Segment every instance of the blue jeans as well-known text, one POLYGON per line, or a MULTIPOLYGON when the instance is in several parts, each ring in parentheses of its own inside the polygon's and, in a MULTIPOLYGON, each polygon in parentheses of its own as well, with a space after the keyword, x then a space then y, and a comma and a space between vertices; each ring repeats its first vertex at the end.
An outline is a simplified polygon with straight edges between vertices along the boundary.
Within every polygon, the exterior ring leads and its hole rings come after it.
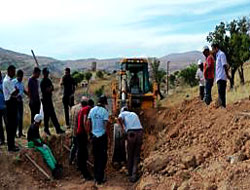
POLYGON ((211 93, 214 80, 215 79, 206 79, 205 82, 205 98, 204 100, 207 105, 208 105, 212 102, 212 98, 211 93))

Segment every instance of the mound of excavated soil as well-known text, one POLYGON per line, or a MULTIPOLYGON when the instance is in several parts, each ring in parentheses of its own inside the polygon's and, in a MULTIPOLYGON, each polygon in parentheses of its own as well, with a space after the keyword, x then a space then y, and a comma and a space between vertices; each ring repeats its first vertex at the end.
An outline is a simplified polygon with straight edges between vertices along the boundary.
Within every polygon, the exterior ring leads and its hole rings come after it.
POLYGON ((161 190, 193 190, 213 190, 250 189, 250 100, 243 100, 230 105, 226 109, 216 108, 213 105, 207 106, 195 98, 195 100, 187 101, 178 107, 156 110, 152 110, 146 111, 143 115, 143 119, 144 126, 147 132, 144 150, 143 174, 135 189, 140 190, 158 189, 161 190))

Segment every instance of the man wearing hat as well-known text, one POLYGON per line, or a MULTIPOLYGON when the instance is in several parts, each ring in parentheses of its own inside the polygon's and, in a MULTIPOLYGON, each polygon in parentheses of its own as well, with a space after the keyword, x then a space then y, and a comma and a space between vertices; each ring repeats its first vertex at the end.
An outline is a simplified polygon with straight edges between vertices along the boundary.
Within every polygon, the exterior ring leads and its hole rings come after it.
POLYGON ((50 148, 45 144, 43 142, 40 136, 39 132, 39 128, 41 123, 43 119, 43 116, 40 114, 36 114, 34 118, 34 123, 31 124, 29 128, 27 138, 28 142, 28 146, 29 148, 33 148, 37 151, 41 153, 46 163, 52 172, 53 177, 55 178, 59 178, 61 174, 61 166, 57 164, 57 162, 52 153, 50 148))
POLYGON ((128 107, 123 107, 118 117, 118 120, 120 124, 123 128, 127 134, 127 144, 128 164, 128 171, 129 179, 131 182, 135 182, 138 178, 137 174, 138 166, 140 159, 141 148, 142 144, 143 136, 143 129, 141 124, 139 118, 136 113, 128 111, 128 107))
POLYGON ((204 87, 205 81, 203 71, 203 62, 200 60, 198 60, 198 68, 196 74, 196 78, 199 82, 200 91, 199 96, 200 94, 200 99, 203 100, 204 98, 204 87))
POLYGON ((44 113, 44 131, 49 135, 50 135, 49 126, 49 119, 51 118, 53 124, 58 134, 64 133, 64 132, 60 127, 60 125, 57 119, 53 104, 52 99, 52 92, 55 90, 51 81, 48 77, 49 77, 49 70, 46 68, 45 67, 42 71, 43 75, 43 78, 40 85, 41 87, 42 97, 42 101, 44 113))
POLYGON ((101 96, 99 99, 97 106, 96 106, 90 110, 90 112, 88 116, 88 122, 92 137, 93 148, 94 164, 94 175, 96 183, 99 185, 105 182, 104 177, 104 172, 106 167, 107 159, 107 141, 108 143, 107 134, 107 128, 109 116, 109 114, 105 107, 108 104, 106 96, 101 96))
POLYGON ((205 84, 205 102, 208 106, 211 103, 212 99, 211 93, 214 81, 214 64, 215 62, 212 54, 211 54, 208 46, 204 46, 203 51, 203 53, 206 59, 204 63, 204 69, 203 67, 204 72, 205 84))

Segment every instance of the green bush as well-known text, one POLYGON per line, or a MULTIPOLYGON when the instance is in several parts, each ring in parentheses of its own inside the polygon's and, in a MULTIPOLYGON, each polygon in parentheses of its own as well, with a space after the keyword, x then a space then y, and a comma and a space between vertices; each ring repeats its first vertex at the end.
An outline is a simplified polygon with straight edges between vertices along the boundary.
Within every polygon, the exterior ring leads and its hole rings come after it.
POLYGON ((77 84, 78 84, 83 81, 85 76, 84 77, 84 73, 75 71, 75 72, 72 73, 72 77, 73 77, 76 83, 77 84))
POLYGON ((86 72, 85 74, 85 78, 88 82, 89 84, 89 82, 92 77, 92 73, 90 72, 86 72))
POLYGON ((184 83, 185 83, 191 86, 192 87, 198 84, 198 82, 195 77, 197 69, 198 68, 196 64, 192 64, 186 68, 182 70, 178 73, 178 77, 182 79, 184 83))
POLYGON ((96 76, 101 79, 103 79, 104 75, 104 73, 103 72, 99 70, 99 71, 96 72, 96 76))

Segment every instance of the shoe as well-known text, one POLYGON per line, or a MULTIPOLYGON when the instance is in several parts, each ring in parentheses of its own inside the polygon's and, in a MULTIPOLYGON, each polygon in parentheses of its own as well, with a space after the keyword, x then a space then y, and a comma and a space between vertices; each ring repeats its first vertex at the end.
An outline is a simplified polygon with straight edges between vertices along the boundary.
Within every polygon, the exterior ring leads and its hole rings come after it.
POLYGON ((44 131, 49 137, 51 134, 49 130, 50 129, 44 129, 44 131))
POLYGON ((59 134, 64 134, 66 132, 60 128, 56 131, 58 135, 59 134))
POLYGON ((19 148, 15 146, 15 147, 8 149, 9 152, 18 152, 20 149, 19 148))
POLYGON ((129 180, 131 183, 135 183, 138 179, 139 178, 133 176, 129 178, 129 180))

